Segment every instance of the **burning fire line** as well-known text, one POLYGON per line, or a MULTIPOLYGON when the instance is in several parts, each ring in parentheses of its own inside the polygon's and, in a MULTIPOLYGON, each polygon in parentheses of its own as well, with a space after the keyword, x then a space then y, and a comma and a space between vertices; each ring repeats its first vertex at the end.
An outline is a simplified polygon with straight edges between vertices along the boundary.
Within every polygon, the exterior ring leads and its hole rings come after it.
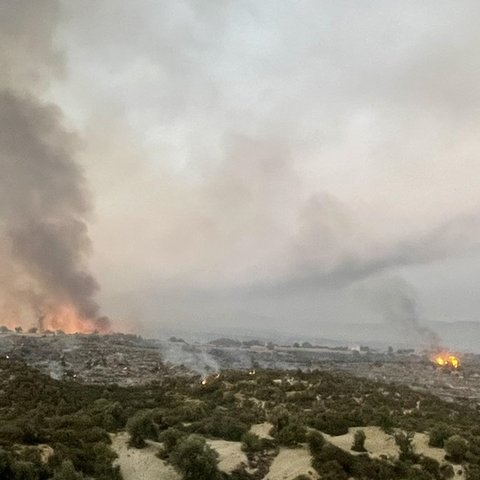
POLYGON ((459 368, 460 366, 460 361, 458 357, 449 353, 439 353, 434 356, 432 360, 437 366, 445 368, 448 367, 455 369, 459 368))
POLYGON ((214 381, 219 379, 220 377, 220 373, 216 373, 216 374, 211 375, 203 378, 201 381, 201 385, 206 385, 213 382, 214 381))

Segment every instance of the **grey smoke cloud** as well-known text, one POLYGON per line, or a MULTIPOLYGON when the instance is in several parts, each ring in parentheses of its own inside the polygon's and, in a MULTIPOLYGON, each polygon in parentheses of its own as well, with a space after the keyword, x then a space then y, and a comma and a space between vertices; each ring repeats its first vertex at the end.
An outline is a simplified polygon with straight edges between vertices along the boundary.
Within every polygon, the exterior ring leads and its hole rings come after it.
POLYGON ((406 340, 417 347, 430 348, 439 348, 441 340, 436 332, 424 324, 426 320, 422 318, 421 309, 418 304, 418 295, 414 288, 401 277, 387 277, 377 280, 368 280, 359 285, 356 292, 369 307, 379 313, 385 322, 400 339, 406 340))
MULTIPOLYGON (((31 28, 44 40, 35 43, 32 61, 9 68, 17 76, 28 68, 44 78, 38 85, 50 85, 47 98, 60 105, 81 135, 85 147, 78 153, 95 197, 96 220, 89 227, 95 247, 93 269, 104 286, 101 303, 120 316, 141 317, 145 325, 158 332, 163 323, 241 322, 242 318, 262 319, 263 327, 294 324, 308 331, 326 318, 339 322, 369 316, 350 300, 349 288, 363 280, 385 275, 402 275, 418 289, 419 304, 428 292, 431 312, 440 310, 433 288, 449 292, 444 318, 449 318, 465 289, 456 288, 456 258, 469 257, 478 267, 478 217, 480 212, 478 153, 480 146, 477 122, 480 84, 478 2, 404 2, 398 5, 372 0, 354 3, 337 1, 273 2, 129 2, 105 0, 92 2, 43 2, 36 16, 45 20, 30 27, 23 18, 20 30, 31 28), (451 277, 434 275, 438 264, 450 267, 451 277), (56 36, 51 37, 52 25, 58 25, 56 36)), ((471 295, 463 309, 464 318, 474 319, 480 305, 471 295)), ((9 44, 28 55, 25 35, 9 34, 9 44)), ((93 289, 83 276, 66 281, 78 291, 93 289)), ((89 207, 72 207, 83 223, 88 220, 89 207)), ((471 272, 463 280, 472 287, 478 279, 471 272)), ((85 273, 86 255, 74 263, 85 273)), ((22 244, 22 255, 30 255, 31 246, 22 244)), ((31 85, 31 73, 22 75, 25 85, 31 85)))
POLYGON ((49 323, 44 327, 71 328, 57 318, 62 307, 73 308, 80 318, 75 328, 106 329, 109 321, 99 317, 99 307, 94 298, 99 288, 97 281, 89 271, 87 261, 92 248, 87 225, 91 210, 90 194, 87 189, 84 174, 76 159, 79 139, 65 127, 62 113, 59 107, 41 98, 41 93, 62 67, 61 56, 53 46, 53 36, 59 17, 59 4, 53 1, 39 2, 5 1, 0 8, 2 50, 0 60, 3 68, 0 83, 0 205, 1 261, 6 270, 1 279, 1 295, 4 306, 4 319, 26 324, 26 320, 49 318, 49 323))

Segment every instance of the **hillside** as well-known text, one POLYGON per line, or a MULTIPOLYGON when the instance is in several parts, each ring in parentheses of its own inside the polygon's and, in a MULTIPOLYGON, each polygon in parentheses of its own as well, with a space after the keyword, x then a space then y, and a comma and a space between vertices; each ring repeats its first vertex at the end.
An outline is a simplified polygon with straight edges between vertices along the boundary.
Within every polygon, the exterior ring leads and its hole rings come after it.
POLYGON ((388 479, 421 478, 448 478, 452 462, 470 479, 478 478, 480 459, 480 416, 477 410, 466 404, 445 403, 434 396, 413 391, 406 387, 369 381, 344 374, 335 374, 319 371, 308 373, 275 370, 252 372, 227 371, 205 379, 189 376, 166 377, 149 385, 126 387, 79 384, 72 380, 54 380, 19 362, 3 359, 0 363, 0 479, 54 479, 71 478, 75 469, 79 477, 103 480, 121 479, 125 473, 125 455, 133 457, 148 444, 149 451, 157 452, 168 471, 187 478, 198 478, 277 479, 284 465, 292 460, 299 467, 290 471, 323 478, 388 479), (187 467, 180 461, 198 450, 213 466, 213 470, 196 477, 189 476, 187 467), (439 448, 450 436, 460 435, 458 451, 447 455, 438 448, 432 456, 418 439, 431 434, 439 448), (366 431, 365 454, 349 451, 354 429, 366 431), (112 436, 127 431, 131 451, 114 442, 116 453, 112 448, 112 436), (391 440, 379 443, 372 435, 373 427, 391 440))

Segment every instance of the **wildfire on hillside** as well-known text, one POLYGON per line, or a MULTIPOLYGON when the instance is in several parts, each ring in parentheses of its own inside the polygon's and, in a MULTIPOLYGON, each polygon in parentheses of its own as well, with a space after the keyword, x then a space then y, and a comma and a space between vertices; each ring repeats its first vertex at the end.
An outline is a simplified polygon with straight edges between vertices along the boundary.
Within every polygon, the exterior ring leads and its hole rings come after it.
POLYGON ((451 368, 456 369, 460 367, 460 361, 458 357, 450 353, 441 352, 434 355, 432 360, 438 367, 447 368, 451 368))
POLYGON ((60 330, 68 334, 77 333, 84 333, 86 334, 95 332, 102 333, 108 333, 110 330, 110 325, 107 318, 103 318, 91 319, 81 315, 73 305, 63 305, 52 309, 40 318, 39 322, 41 331, 58 331, 60 330))
POLYGON ((201 385, 206 385, 211 383, 220 378, 220 373, 215 373, 217 374, 210 375, 206 377, 204 377, 201 381, 201 385))

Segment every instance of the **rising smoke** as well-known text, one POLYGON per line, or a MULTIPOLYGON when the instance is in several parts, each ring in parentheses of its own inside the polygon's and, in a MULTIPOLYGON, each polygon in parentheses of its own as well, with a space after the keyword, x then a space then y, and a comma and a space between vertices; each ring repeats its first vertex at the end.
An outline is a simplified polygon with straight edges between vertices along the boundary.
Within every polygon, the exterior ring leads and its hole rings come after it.
POLYGON ((29 2, 8 0, 0 6, 1 40, 4 48, 0 52, 1 75, 0 86, 0 259, 3 273, 0 278, 4 321, 25 323, 26 317, 38 321, 40 327, 76 331, 109 330, 108 319, 99 316, 99 308, 94 298, 99 286, 87 267, 87 258, 91 248, 87 225, 91 207, 83 173, 75 158, 79 140, 65 128, 61 110, 42 99, 52 73, 61 72, 61 57, 55 50, 53 43, 55 24, 59 14, 57 1, 29 2))
POLYGON ((391 329, 394 335, 419 347, 438 348, 440 344, 440 338, 432 329, 424 325, 421 314, 415 289, 406 281, 400 277, 396 276, 377 279, 361 286, 358 291, 370 308, 380 314, 384 321, 391 329))

